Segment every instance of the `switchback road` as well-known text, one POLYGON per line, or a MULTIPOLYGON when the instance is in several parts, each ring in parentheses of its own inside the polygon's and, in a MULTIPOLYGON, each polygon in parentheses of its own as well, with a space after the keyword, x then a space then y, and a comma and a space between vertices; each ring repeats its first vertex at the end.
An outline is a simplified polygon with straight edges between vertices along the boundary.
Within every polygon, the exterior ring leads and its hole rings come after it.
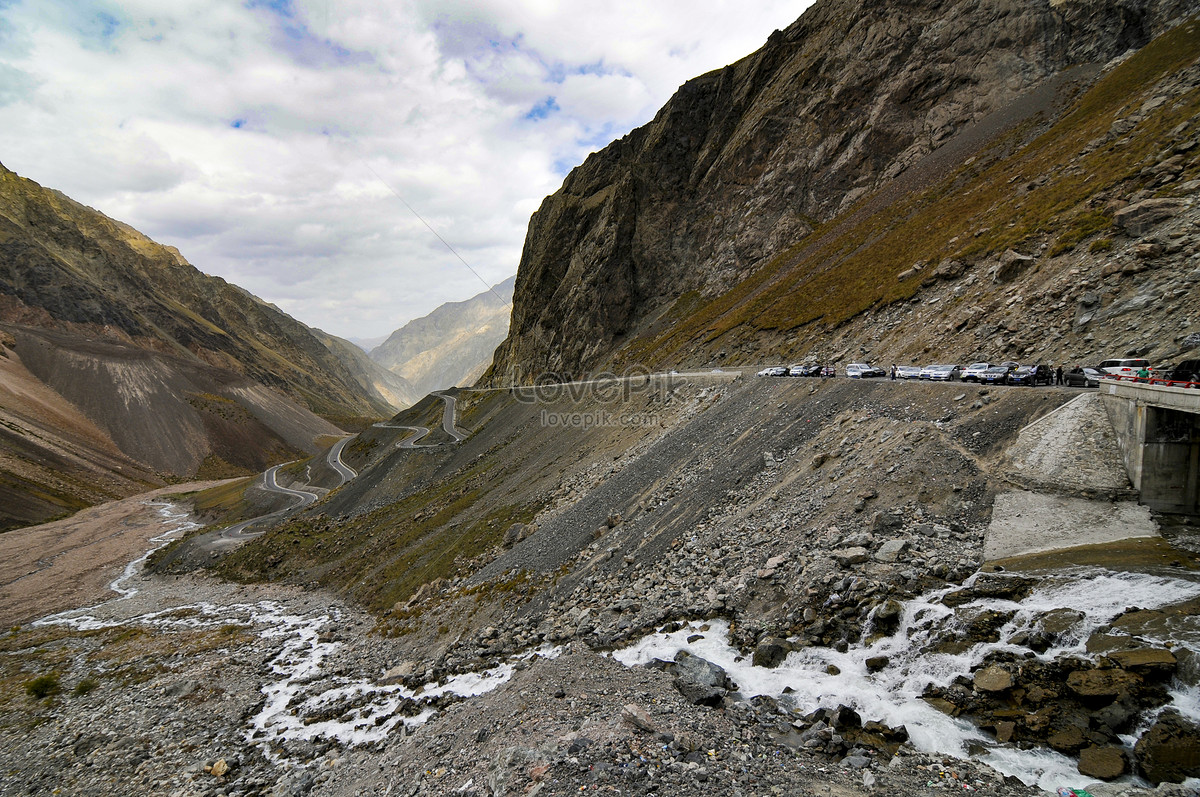
MULTIPOLYGON (((291 496, 298 500, 293 505, 277 511, 248 520, 222 530, 219 536, 221 540, 234 541, 242 541, 262 535, 263 531, 250 531, 251 527, 263 522, 281 517, 295 509, 308 505, 316 501, 318 497, 315 493, 293 489, 279 485, 277 481, 277 472, 284 465, 275 465, 263 473, 263 488, 268 491, 291 496)), ((351 438, 347 438, 338 444, 343 445, 351 438)))
POLYGON ((339 476, 341 480, 339 486, 356 477, 357 472, 344 463, 341 458, 342 451, 349 442, 355 438, 355 436, 349 436, 339 441, 330 448, 327 457, 328 464, 339 476))

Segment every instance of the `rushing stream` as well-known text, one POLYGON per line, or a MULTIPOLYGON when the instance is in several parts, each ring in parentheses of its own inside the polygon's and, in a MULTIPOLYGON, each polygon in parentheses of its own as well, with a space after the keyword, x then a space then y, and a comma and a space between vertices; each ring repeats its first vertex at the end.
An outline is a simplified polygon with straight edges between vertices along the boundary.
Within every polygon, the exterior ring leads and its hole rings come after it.
MULTIPOLYGON (((1067 608, 1084 615, 1057 645, 1036 656, 1048 661, 1064 655, 1084 655, 1086 639, 1131 606, 1155 609, 1200 596, 1200 584, 1180 579, 1082 568, 1049 577, 1024 600, 980 599, 961 607, 1017 612, 1001 630, 999 642, 977 644, 958 654, 928 652, 933 643, 956 634, 954 610, 937 601, 956 586, 906 602, 898 630, 870 644, 852 645, 844 654, 829 648, 807 648, 791 653, 777 669, 758 668, 728 643, 728 627, 724 622, 695 623, 672 633, 653 634, 612 655, 629 667, 672 657, 682 649, 724 667, 744 698, 766 694, 803 712, 846 704, 868 719, 908 728, 911 742, 921 750, 967 757, 970 747, 987 747, 986 762, 999 771, 1048 789, 1080 781, 1074 760, 1047 749, 1025 750, 999 744, 966 720, 951 718, 920 699, 928 686, 947 686, 960 676, 967 676, 992 652, 1005 650, 1028 656, 1029 649, 1012 643, 1014 636, 1032 629, 1046 611, 1067 608), (867 658, 887 656, 890 663, 879 672, 868 673, 867 658), (704 638, 686 642, 699 633, 704 638)), ((1140 636, 1148 644, 1174 644, 1200 651, 1200 617, 1179 617, 1169 640, 1140 636)), ((1172 690, 1173 705, 1185 715, 1200 721, 1200 690, 1175 683, 1172 690)))
MULTIPOLYGON (((928 686, 947 686, 960 676, 967 676, 993 651, 1011 651, 1023 656, 1035 655, 1012 641, 1016 635, 1031 630, 1048 610, 1072 609, 1084 616, 1054 646, 1037 656, 1048 661, 1064 655, 1084 655, 1087 638, 1132 606, 1153 610, 1200 596, 1200 583, 1177 578, 1092 569, 1065 571, 1046 578, 1025 600, 980 599, 959 608, 1015 612, 995 642, 976 644, 961 653, 930 652, 938 642, 956 634, 955 610, 939 602, 952 587, 906 602, 896 632, 842 652, 814 647, 793 651, 777 669, 758 668, 729 644, 727 623, 695 621, 672 633, 655 633, 609 655, 630 667, 673 657, 682 649, 722 666, 738 685, 741 698, 768 695, 804 714, 819 707, 851 706, 865 719, 908 728, 911 742, 921 750, 963 757, 986 748, 985 761, 999 771, 1048 789, 1080 781, 1073 760, 1047 749, 1025 750, 1000 744, 967 721, 942 714, 920 698, 928 686), (866 659, 886 655, 889 664, 878 672, 867 672, 866 659)), ((155 503, 167 531, 153 539, 160 544, 130 564, 110 586, 120 596, 104 604, 59 613, 36 621, 36 625, 68 625, 85 631, 134 623, 162 628, 214 628, 233 623, 259 629, 259 637, 280 649, 270 662, 271 677, 261 688, 263 704, 244 730, 245 739, 278 761, 281 741, 329 739, 351 746, 380 740, 402 727, 411 728, 428 721, 436 711, 426 702, 448 694, 466 698, 491 691, 509 680, 519 660, 556 657, 561 649, 546 647, 525 653, 484 672, 462 674, 415 689, 326 673, 325 660, 342 644, 322 634, 325 629, 342 625, 342 616, 335 610, 301 616, 275 601, 222 605, 200 602, 122 619, 106 619, 100 608, 135 596, 141 567, 151 552, 197 526, 173 504, 155 503)), ((1147 644, 1181 646, 1200 652, 1200 617, 1176 616, 1170 626, 1169 638, 1140 637, 1147 644)), ((1200 721, 1200 688, 1172 684, 1172 705, 1187 717, 1200 721)))

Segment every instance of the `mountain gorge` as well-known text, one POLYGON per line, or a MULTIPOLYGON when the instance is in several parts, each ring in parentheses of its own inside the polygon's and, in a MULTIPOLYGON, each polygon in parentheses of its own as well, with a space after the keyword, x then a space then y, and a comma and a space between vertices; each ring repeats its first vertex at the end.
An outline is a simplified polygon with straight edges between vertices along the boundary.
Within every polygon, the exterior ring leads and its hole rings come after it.
POLYGON ((275 462, 313 452, 342 432, 335 423, 387 416, 394 408, 375 386, 370 361, 354 372, 313 331, 238 287, 199 272, 176 250, 155 243, 132 228, 0 167, 0 320, 6 376, 0 398, 7 428, 0 448, 1 484, 6 493, 0 526, 7 527, 46 519, 98 500, 136 493, 167 478, 221 476, 256 472, 275 462))
POLYGON ((395 332, 370 352, 370 358, 411 385, 417 398, 446 387, 473 384, 490 364, 495 349, 507 334, 515 277, 506 280, 468 300, 443 304, 426 316, 413 320, 395 332))
MULTIPOLYGON (((151 270, 183 268, 181 259, 72 206, 73 225, 116 229, 94 237, 34 236, 64 198, 48 195, 0 227, 0 254, 32 265, 0 274, 0 500, 19 495, 27 518, 104 494, 128 494, 178 474, 224 475, 295 457, 272 473, 188 495, 192 519, 122 579, 135 595, 10 632, 0 666, 2 793, 105 793, 117 782, 188 795, 772 794, 915 797, 942 790, 1034 797, 1079 784, 1098 797, 1185 797, 1200 772, 1200 518, 1150 511, 1113 413, 1148 416, 1141 390, 1194 407, 1196 390, 1142 385, 1097 388, 838 378, 758 378, 746 363, 1003 359, 1081 363, 1127 354, 1167 360, 1200 353, 1200 14, 1179 0, 821 0, 756 54, 685 84, 652 122, 586 159, 533 216, 516 280, 412 322, 366 356, 336 337, 297 329, 236 289, 189 276, 164 294, 151 270), (426 397, 325 452, 337 413, 368 415, 378 404, 464 380, 505 328, 511 289, 511 328, 479 382, 426 397), (119 259, 152 290, 110 301, 93 270, 119 259), (36 673, 52 674, 58 694, 35 698, 36 673), (633 372, 616 378, 564 381, 603 370, 633 372), (197 303, 167 309, 161 296, 190 295, 197 303)), ((1194 416, 1160 415, 1157 442, 1198 460, 1194 416)), ((1164 490, 1189 489, 1174 467, 1164 490)))
MULTIPOLYGON (((874 355, 908 359, 936 346, 950 357, 969 357, 982 340, 945 345, 943 333, 886 338, 888 314, 926 289, 929 275, 940 288, 995 266, 1008 251, 1038 263, 1039 279, 1074 266, 1064 258, 1046 263, 1086 237, 1109 238, 1116 206, 1154 195, 1154 174, 1134 185, 1130 172, 1179 154, 1166 150, 1196 134, 1187 111, 1172 104, 1195 96, 1187 69, 1195 54, 1181 33, 1173 58, 1150 58, 1118 79, 1108 73, 1116 60, 1180 22, 1190 5, 1172 0, 1106 0, 870 3, 844 0, 817 4, 752 56, 684 84, 653 121, 587 158, 532 217, 518 275, 510 336, 500 348, 487 378, 489 385, 528 381, 544 372, 578 375, 606 368, 713 364, 844 353, 852 340, 866 338, 874 355), (1131 114, 1159 94, 1173 101, 1155 104, 1150 123, 1135 124, 1131 114), (1034 203, 1023 196, 1061 177, 1061 191, 1040 191, 1034 203), (1105 84, 1084 107, 1072 103, 1097 82, 1105 84), (1119 118, 1130 118, 1129 130, 1101 140, 1119 118), (958 201, 973 185, 986 186, 968 207, 958 201), (1172 78, 1188 85, 1155 86, 1172 78)), ((991 279, 968 286, 977 308, 1005 301, 1025 286, 991 279)), ((1178 174, 1195 172, 1187 155, 1178 174)))

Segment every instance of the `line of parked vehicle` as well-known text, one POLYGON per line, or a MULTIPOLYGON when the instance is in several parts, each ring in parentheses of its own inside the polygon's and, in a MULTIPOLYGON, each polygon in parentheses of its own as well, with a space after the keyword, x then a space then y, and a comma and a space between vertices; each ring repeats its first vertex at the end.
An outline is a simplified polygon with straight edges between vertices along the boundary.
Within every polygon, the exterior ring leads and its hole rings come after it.
MULTIPOLYGON (((960 381, 984 384, 1023 385, 1034 386, 1055 384, 1058 376, 1055 369, 1046 364, 1024 365, 1014 361, 997 363, 979 362, 970 365, 936 364, 920 367, 913 365, 893 365, 890 372, 866 363, 851 363, 843 369, 848 378, 881 378, 891 375, 893 379, 940 381, 960 381)), ((1109 359, 1094 367, 1075 367, 1062 373, 1063 383, 1068 386, 1098 388, 1102 379, 1124 379, 1172 386, 1200 388, 1200 360, 1185 360, 1174 366, 1164 366, 1154 370, 1146 359, 1109 359)), ((836 377, 836 367, 809 363, 789 366, 772 366, 757 372, 759 377, 836 377)))

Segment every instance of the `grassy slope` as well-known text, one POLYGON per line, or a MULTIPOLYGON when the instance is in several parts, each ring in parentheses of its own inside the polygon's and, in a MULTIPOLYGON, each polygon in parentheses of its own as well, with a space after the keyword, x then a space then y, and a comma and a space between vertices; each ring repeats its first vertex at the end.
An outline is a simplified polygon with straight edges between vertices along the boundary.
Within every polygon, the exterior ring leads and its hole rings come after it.
MULTIPOLYGON (((667 324, 653 325, 617 354, 617 362, 662 365, 680 361, 681 354, 700 349, 708 352, 764 331, 790 332, 819 322, 832 327, 870 309, 912 297, 937 263, 953 259, 972 263, 1047 235, 1056 242, 1050 252, 1059 253, 1109 226, 1111 220, 1088 203, 1094 196, 1133 179, 1147 158, 1195 130, 1200 112, 1200 94, 1192 92, 1158 108, 1126 137, 1088 151, 1088 145, 1105 135, 1114 121, 1138 109, 1155 82, 1192 64, 1200 55, 1200 23, 1195 18, 1151 43, 1103 78, 1046 131, 1009 154, 972 160, 935 186, 846 225, 844 221, 854 208, 821 226, 727 293, 704 302, 692 294, 683 295, 667 315, 667 324), (1046 174, 1055 178, 1030 192, 1015 189, 1046 174), (899 281, 897 276, 922 260, 929 264, 921 273, 899 281)), ((1015 146, 1030 129, 1026 124, 992 145, 993 154, 1015 146)), ((1185 177, 1194 177, 1200 169, 1194 157, 1185 177)))

